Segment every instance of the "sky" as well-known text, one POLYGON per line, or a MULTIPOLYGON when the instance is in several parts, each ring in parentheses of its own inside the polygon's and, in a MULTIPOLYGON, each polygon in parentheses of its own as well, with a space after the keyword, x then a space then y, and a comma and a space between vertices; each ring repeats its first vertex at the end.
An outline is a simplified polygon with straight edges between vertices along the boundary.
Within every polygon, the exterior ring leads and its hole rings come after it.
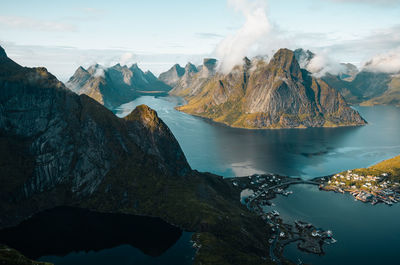
MULTIPOLYGON (((2 0, 0 12, 0 44, 11 58, 25 66, 44 66, 61 80, 66 81, 80 65, 87 67, 95 62, 109 67, 115 63, 130 64, 137 62, 143 70, 150 70, 157 75, 171 67, 175 63, 185 64, 189 61, 200 65, 203 57, 215 57, 224 62, 227 69, 244 56, 269 55, 278 48, 285 47, 292 49, 302 47, 327 56, 332 60, 339 62, 351 62, 360 66, 374 57, 374 62, 387 62, 386 58, 400 60, 399 56, 392 57, 400 52, 400 0, 204 0, 200 1, 178 0, 83 1, 29 0, 2 0)), ((397 60, 390 63, 397 68, 397 60)))

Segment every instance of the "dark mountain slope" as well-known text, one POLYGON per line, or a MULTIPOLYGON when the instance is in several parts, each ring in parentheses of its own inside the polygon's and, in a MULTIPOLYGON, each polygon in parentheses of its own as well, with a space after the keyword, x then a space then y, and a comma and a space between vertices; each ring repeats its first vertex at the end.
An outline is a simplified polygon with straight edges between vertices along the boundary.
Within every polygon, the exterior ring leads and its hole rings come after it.
POLYGON ((112 212, 159 217, 172 224, 196 233, 193 239, 201 246, 196 255, 195 264, 271 264, 270 260, 262 258, 267 255, 268 246, 266 240, 269 230, 263 221, 239 203, 239 191, 221 177, 191 170, 179 145, 166 125, 158 118, 156 113, 146 106, 139 106, 124 119, 118 118, 103 106, 86 95, 79 96, 68 89, 44 68, 24 68, 2 54, 0 58, 0 173, 0 227, 15 225, 35 213, 59 206, 74 206, 101 212, 112 212))

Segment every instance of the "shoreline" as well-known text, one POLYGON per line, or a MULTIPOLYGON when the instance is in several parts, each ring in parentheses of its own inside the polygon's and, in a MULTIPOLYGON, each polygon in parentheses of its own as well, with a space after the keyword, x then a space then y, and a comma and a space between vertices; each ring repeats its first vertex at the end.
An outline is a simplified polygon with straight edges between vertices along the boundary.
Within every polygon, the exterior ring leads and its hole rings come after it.
POLYGON ((268 211, 265 206, 270 206, 274 204, 269 200, 275 199, 278 193, 284 196, 288 196, 293 192, 285 190, 291 185, 297 184, 318 185, 319 187, 319 182, 297 178, 272 174, 255 174, 250 176, 238 177, 227 179, 234 187, 241 190, 241 201, 249 210, 253 211, 262 218, 267 225, 271 228, 272 236, 268 239, 268 243, 271 244, 269 250, 271 258, 276 262, 280 263, 280 259, 287 259, 283 256, 284 248, 293 242, 297 242, 297 248, 301 251, 318 255, 324 255, 323 245, 336 242, 331 231, 315 227, 314 225, 297 219, 294 224, 287 223, 276 210, 268 211))

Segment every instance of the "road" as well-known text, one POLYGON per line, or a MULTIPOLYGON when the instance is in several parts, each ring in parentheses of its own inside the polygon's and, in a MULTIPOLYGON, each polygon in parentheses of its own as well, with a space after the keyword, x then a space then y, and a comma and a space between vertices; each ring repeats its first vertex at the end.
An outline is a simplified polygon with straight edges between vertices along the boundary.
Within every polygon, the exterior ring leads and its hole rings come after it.
POLYGON ((287 182, 286 182, 275 185, 264 189, 264 192, 262 192, 256 196, 249 200, 248 205, 249 205, 255 200, 262 195, 262 194, 274 189, 277 188, 284 186, 295 184, 307 184, 316 185, 320 185, 320 183, 319 182, 304 180, 292 180, 287 182))

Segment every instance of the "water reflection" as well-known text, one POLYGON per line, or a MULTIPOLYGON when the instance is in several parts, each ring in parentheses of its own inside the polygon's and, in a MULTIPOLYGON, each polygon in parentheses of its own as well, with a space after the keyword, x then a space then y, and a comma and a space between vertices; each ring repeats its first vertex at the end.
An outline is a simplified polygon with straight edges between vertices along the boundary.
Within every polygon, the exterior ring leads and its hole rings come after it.
POLYGON ((192 168, 202 171, 208 171, 228 177, 251 174, 257 172, 261 173, 270 172, 293 176, 300 176, 307 178, 330 174, 347 169, 368 166, 378 161, 392 157, 400 153, 400 138, 397 134, 400 130, 400 108, 386 106, 366 107, 355 107, 369 123, 367 126, 357 127, 328 128, 266 130, 255 130, 235 129, 200 118, 176 111, 173 107, 183 103, 182 98, 172 97, 141 97, 114 110, 117 115, 122 116, 127 115, 136 105, 146 104, 155 109, 159 115, 168 125, 178 140, 192 168))

